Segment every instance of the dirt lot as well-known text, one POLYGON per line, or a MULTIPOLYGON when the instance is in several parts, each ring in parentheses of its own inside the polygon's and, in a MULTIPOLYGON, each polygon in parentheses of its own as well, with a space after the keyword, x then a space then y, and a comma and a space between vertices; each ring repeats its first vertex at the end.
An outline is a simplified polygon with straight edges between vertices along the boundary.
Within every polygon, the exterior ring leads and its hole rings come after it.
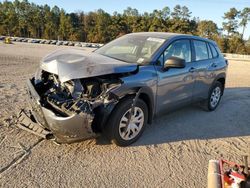
POLYGON ((70 48, 45 45, 23 44, 5 45, 0 42, 0 187, 110 187, 198 187, 206 187, 208 160, 222 158, 238 162, 244 154, 250 154, 250 62, 230 61, 228 76, 225 93, 221 104, 215 112, 205 112, 196 105, 188 107, 155 120, 153 124, 148 126, 140 140, 128 148, 122 148, 109 144, 103 137, 69 145, 56 145, 51 141, 43 140, 33 135, 15 127, 16 115, 20 110, 27 105, 26 81, 35 71, 41 58, 46 54, 58 48, 70 48))

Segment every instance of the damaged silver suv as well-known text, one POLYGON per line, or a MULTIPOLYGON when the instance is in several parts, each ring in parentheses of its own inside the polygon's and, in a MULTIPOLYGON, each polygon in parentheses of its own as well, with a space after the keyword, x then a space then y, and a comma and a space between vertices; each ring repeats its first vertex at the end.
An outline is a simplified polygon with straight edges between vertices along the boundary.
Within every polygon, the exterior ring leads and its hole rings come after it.
POLYGON ((26 112, 22 114, 31 119, 32 123, 21 123, 20 127, 41 136, 54 139, 60 143, 69 143, 89 138, 95 136, 99 133, 103 133, 110 141, 114 141, 118 146, 126 146, 136 141, 141 135, 147 123, 151 123, 153 118, 157 115, 171 111, 194 102, 202 102, 209 111, 215 110, 219 103, 224 90, 227 66, 227 62, 221 53, 215 42, 195 36, 166 33, 148 33, 134 33, 123 36, 90 53, 80 50, 65 50, 57 51, 45 57, 41 62, 40 67, 35 76, 28 81, 28 88, 32 109, 30 113, 26 112))

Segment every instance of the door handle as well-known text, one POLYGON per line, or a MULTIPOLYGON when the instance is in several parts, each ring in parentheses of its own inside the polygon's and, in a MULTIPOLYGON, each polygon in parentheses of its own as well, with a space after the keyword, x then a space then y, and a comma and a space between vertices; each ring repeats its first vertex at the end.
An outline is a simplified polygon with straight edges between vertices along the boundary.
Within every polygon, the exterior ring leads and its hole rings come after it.
POLYGON ((193 73, 196 69, 193 67, 192 66, 189 70, 189 72, 193 73))
POLYGON ((217 64, 216 63, 212 63, 211 66, 212 67, 216 68, 217 66, 217 64))

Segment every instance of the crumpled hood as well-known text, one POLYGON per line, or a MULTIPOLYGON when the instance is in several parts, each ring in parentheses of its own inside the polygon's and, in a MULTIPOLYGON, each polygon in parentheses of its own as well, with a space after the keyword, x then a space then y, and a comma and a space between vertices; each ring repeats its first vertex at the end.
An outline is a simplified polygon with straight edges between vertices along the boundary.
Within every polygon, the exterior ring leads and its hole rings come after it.
POLYGON ((128 63, 111 58, 92 52, 86 52, 81 50, 69 49, 64 50, 60 50, 50 54, 42 59, 40 66, 41 69, 48 72, 58 75, 60 81, 65 82, 72 79, 75 79, 91 77, 103 75, 115 73, 124 73, 131 72, 136 70, 138 65, 136 64, 128 63))

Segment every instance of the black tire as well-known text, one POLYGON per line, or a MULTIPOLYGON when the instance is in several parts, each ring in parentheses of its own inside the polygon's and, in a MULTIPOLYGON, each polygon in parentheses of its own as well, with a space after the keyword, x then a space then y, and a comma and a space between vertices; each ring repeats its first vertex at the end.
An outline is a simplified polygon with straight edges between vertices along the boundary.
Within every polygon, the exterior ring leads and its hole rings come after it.
POLYGON ((222 84, 219 82, 217 80, 211 88, 210 87, 208 99, 205 100, 203 104, 203 105, 205 109, 205 110, 209 111, 213 111, 217 108, 219 104, 223 93, 223 89, 224 89, 222 84), (212 95, 214 91, 217 87, 220 88, 220 96, 218 101, 216 105, 212 105, 211 99, 212 97, 212 95))
POLYGON ((147 123, 148 117, 148 110, 147 106, 143 100, 139 99, 137 101, 135 105, 135 107, 138 107, 143 111, 144 115, 144 120, 143 125, 139 132, 138 133, 134 138, 130 140, 126 140, 121 137, 119 131, 119 127, 121 119, 126 112, 130 109, 133 101, 133 97, 129 97, 119 103, 117 105, 113 111, 112 112, 103 131, 104 135, 111 141, 113 141, 116 145, 121 146, 127 146, 135 142, 142 134, 144 130, 147 123))

